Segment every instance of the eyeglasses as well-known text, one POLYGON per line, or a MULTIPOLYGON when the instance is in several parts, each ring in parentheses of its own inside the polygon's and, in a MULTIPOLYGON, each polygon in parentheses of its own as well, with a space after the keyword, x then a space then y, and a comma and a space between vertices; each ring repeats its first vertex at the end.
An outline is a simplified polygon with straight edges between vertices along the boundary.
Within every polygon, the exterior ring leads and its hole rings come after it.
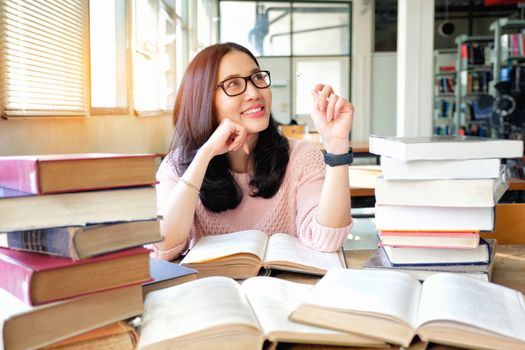
POLYGON ((248 81, 251 81, 255 87, 259 89, 263 89, 268 88, 271 84, 270 72, 265 70, 263 71, 259 71, 249 76, 241 77, 236 77, 227 79, 219 83, 214 89, 222 88, 226 95, 232 97, 242 94, 246 90, 248 81))

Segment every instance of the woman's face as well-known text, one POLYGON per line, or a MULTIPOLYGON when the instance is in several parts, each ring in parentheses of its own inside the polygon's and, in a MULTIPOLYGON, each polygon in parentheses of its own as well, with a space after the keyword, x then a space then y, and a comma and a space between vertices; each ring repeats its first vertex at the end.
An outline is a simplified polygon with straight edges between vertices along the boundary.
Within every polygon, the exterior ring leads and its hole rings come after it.
MULTIPOLYGON (((219 87, 215 92, 214 102, 216 107, 218 122, 228 118, 244 126, 249 133, 257 133, 266 129, 269 123, 272 97, 271 88, 257 88, 249 78, 246 82, 246 90, 237 96, 228 96, 223 89, 219 87)), ((242 79, 228 80, 227 79, 238 77, 245 77, 250 76, 260 71, 255 62, 246 54, 240 51, 234 50, 226 54, 221 61, 218 73, 217 84, 224 82, 224 87, 230 91, 229 89, 236 90, 240 85, 241 89, 244 83, 242 79)), ((261 74, 255 76, 256 80, 262 78, 261 74)), ((263 82, 260 86, 264 86, 263 82)))

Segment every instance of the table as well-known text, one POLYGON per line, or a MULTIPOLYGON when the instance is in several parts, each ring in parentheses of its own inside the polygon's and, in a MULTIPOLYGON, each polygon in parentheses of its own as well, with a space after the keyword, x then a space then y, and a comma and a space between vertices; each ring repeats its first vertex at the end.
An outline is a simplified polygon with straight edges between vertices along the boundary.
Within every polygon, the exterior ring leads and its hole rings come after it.
MULTIPOLYGON (((502 245, 496 246, 496 251, 495 262, 492 279, 494 283, 509 287, 525 293, 525 244, 521 245, 502 245)), ((361 251, 345 251, 345 256, 347 264, 349 268, 360 269, 375 250, 363 250, 361 251)), ((286 343, 277 345, 277 350, 314 350, 328 350, 343 349, 364 350, 364 348, 318 345, 292 344, 286 343)), ((273 276, 293 281, 314 284, 318 281, 319 277, 281 272, 273 271, 273 276)), ((427 346, 423 343, 419 343, 403 349, 412 350, 460 350, 458 348, 436 344, 431 344, 427 346)), ((392 346, 389 350, 401 350, 396 346, 392 346)))
MULTIPOLYGON (((496 250, 495 261, 493 273, 493 282, 519 291, 525 294, 525 244, 517 245, 497 245, 496 250)), ((372 254, 376 250, 362 250, 358 251, 345 251, 345 257, 348 268, 355 269, 360 269, 372 254)), ((272 272, 272 276, 282 278, 287 280, 313 284, 319 280, 318 276, 305 275, 286 272, 275 271, 272 272)))

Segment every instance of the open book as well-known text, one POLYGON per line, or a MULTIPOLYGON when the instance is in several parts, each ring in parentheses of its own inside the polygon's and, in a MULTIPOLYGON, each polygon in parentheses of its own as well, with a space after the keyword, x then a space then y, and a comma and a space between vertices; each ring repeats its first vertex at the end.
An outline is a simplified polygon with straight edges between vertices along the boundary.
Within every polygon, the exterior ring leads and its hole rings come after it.
POLYGON ((199 277, 217 275, 231 277, 237 279, 243 279, 257 275, 258 271, 262 268, 283 270, 322 275, 330 268, 345 267, 344 255, 342 250, 332 253, 320 252, 309 248, 302 244, 297 237, 283 233, 277 233, 270 236, 260 230, 248 230, 213 236, 207 236, 200 238, 181 262, 180 264, 199 270, 199 277))
POLYGON ((295 311, 289 316, 293 320, 363 335, 374 336, 388 342, 407 346, 416 334, 425 341, 470 348, 511 350, 525 349, 525 298, 520 292, 498 285, 448 273, 437 274, 429 277, 422 284, 406 273, 387 271, 355 270, 335 269, 329 271, 309 292, 295 311))
POLYGON ((230 278, 217 276, 200 279, 165 289, 149 293, 146 298, 138 349, 213 349, 226 348, 230 350, 239 349, 262 349, 264 341, 312 344, 328 344, 354 346, 384 346, 385 342, 369 337, 300 324, 288 320, 288 316, 298 303, 310 289, 311 285, 297 283, 271 277, 252 277, 240 284, 230 278))

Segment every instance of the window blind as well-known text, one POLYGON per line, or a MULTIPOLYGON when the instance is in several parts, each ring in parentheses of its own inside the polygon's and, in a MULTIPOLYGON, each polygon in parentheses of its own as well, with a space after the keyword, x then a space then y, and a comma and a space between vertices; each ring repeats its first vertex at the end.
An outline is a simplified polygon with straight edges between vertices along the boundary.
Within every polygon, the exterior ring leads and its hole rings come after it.
POLYGON ((3 116, 49 116, 86 115, 88 110, 88 2, 83 0, 1 0, 0 5, 0 34, 2 39, 0 45, 0 91, 2 91, 2 107, 3 116))

